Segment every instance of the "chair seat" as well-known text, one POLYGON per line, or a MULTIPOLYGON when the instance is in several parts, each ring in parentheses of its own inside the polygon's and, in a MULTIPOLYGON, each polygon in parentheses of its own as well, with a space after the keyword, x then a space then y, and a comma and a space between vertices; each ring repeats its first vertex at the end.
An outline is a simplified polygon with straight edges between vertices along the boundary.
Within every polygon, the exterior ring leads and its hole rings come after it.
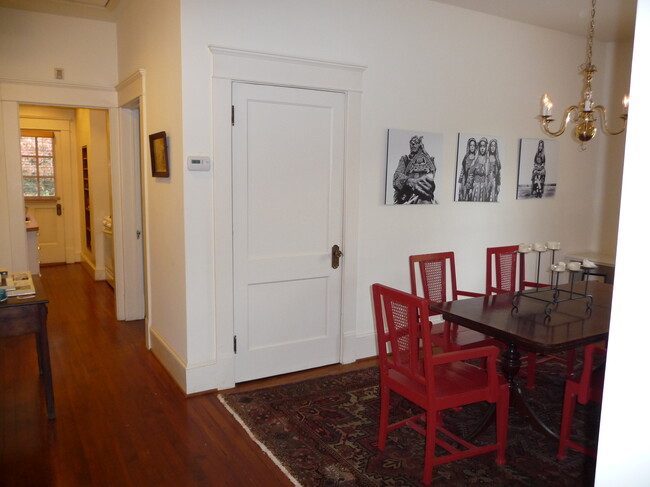
MULTIPOLYGON (((467 404, 472 402, 467 398, 488 389, 488 374, 482 368, 463 362, 454 362, 446 364, 439 365, 434 368, 435 385, 434 396, 439 405, 441 410, 467 404)), ((392 367, 388 372, 388 379, 391 388, 416 404, 423 406, 428 403, 426 388, 425 384, 416 381, 392 367)), ((420 360, 418 366, 419 372, 423 374, 424 362, 420 360)), ((501 376, 498 383, 506 384, 501 376)), ((480 399, 474 402, 478 402, 484 399, 480 399)))
POLYGON ((476 348, 491 345, 503 349, 505 344, 493 338, 479 332, 454 324, 449 325, 454 328, 451 328, 448 338, 445 333, 445 322, 437 323, 432 326, 432 335, 431 337, 433 345, 439 347, 445 351, 476 348))

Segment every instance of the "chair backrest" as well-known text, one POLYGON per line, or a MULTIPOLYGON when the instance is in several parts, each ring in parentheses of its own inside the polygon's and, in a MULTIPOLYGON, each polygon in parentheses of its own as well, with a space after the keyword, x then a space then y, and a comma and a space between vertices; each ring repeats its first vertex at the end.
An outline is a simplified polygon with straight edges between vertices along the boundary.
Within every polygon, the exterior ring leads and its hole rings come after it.
POLYGON ((373 284, 372 288, 375 320, 378 343, 381 374, 387 373, 388 369, 395 369, 402 374, 423 385, 427 384, 425 373, 431 354, 424 353, 422 358, 419 350, 431 350, 430 325, 428 318, 428 300, 379 284, 373 284))
POLYGON ((455 266, 455 261, 454 252, 441 252, 427 254, 413 255, 409 257, 409 265, 411 289, 411 293, 435 302, 444 302, 458 299, 455 266), (418 282, 421 288, 421 293, 418 289, 418 282))
POLYGON ((487 248, 486 277, 486 294, 510 293, 522 290, 524 285, 525 269, 525 254, 518 253, 518 245, 504 246, 487 248))

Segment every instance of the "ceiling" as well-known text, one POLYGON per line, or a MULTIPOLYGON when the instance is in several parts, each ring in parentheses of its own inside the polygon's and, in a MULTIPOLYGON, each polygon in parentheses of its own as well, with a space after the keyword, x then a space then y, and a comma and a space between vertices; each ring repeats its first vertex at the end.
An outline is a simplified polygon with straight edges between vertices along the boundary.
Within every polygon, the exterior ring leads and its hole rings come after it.
POLYGON ((0 7, 12 8, 67 16, 84 18, 96 20, 111 21, 117 20, 121 11, 130 0, 0 0, 0 7))
MULTIPOLYGON (((438 2, 481 12, 525 23, 586 37, 590 20, 591 10, 591 2, 587 0, 433 0, 438 2)), ((633 40, 637 0, 598 0, 596 6, 595 29, 595 38, 602 41, 633 40)))
MULTIPOLYGON (((431 0, 446 4, 477 11, 517 21, 581 36, 586 36, 589 21, 591 4, 589 0, 431 0)), ((115 21, 124 7, 131 0, 0 0, 0 7, 16 8, 54 14, 110 21, 115 21)), ((604 41, 632 40, 633 36, 637 0, 598 0, 596 13, 595 38, 604 41)))

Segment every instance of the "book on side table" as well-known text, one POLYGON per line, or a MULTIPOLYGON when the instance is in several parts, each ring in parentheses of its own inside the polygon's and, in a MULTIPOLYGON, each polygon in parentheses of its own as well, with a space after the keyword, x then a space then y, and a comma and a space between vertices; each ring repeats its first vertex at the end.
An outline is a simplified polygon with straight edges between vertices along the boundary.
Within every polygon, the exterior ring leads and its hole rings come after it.
POLYGON ((33 281, 31 271, 22 271, 24 272, 11 273, 1 272, 0 288, 5 289, 7 296, 11 297, 20 296, 27 296, 36 294, 35 287, 33 281))

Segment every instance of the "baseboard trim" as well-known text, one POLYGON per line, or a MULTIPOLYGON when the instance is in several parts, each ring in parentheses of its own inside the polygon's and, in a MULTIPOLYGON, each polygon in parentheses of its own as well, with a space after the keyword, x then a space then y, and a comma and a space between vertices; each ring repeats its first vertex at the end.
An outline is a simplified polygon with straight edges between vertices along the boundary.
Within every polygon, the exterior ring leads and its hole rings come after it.
POLYGON ((187 392, 186 375, 186 363, 171 347, 159 333, 152 327, 150 330, 151 350, 175 381, 176 381, 183 391, 187 392))

